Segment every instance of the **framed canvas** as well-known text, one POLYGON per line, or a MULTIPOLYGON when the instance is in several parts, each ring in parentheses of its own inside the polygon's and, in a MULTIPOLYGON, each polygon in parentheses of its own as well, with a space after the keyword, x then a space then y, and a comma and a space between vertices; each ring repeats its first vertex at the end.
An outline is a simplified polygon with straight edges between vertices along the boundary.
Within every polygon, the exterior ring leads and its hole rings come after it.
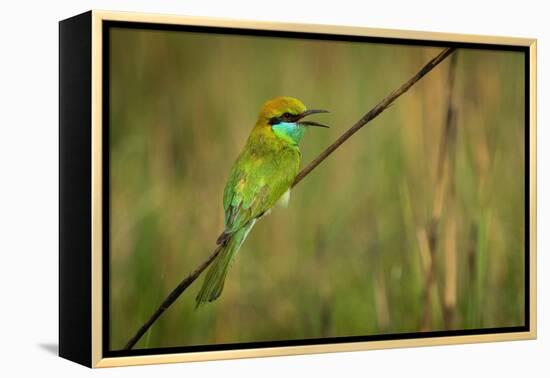
POLYGON ((59 355, 88 367, 97 367, 525 339, 536 338, 536 43, 535 39, 448 34, 321 25, 273 23, 162 15, 91 11, 60 22, 60 186, 59 355))

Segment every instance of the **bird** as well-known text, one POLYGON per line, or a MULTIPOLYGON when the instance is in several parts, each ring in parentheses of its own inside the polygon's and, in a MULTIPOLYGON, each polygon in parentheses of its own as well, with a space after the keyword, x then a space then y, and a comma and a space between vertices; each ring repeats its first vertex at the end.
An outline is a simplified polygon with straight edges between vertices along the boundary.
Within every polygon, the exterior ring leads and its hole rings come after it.
POLYGON ((300 169, 301 155, 299 145, 308 127, 330 127, 313 121, 303 120, 307 116, 320 113, 329 113, 325 110, 317 109, 308 110, 300 100, 286 96, 271 98, 262 105, 257 121, 251 131, 243 149, 232 166, 223 192, 224 229, 215 242, 220 250, 207 271, 203 284, 196 297, 196 308, 205 303, 214 301, 221 295, 230 265, 253 227, 258 220, 269 213, 276 203, 286 207, 290 197, 290 189, 300 169))

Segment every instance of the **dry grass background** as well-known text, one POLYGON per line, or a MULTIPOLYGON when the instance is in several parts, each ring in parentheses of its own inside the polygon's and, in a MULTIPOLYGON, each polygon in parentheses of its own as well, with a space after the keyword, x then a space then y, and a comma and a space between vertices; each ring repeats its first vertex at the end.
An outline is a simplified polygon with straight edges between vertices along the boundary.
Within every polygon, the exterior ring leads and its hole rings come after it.
MULTIPOLYGON (((456 113, 453 136, 441 164, 440 147, 448 109, 450 58, 433 70, 395 104, 333 154, 293 191, 289 209, 278 209, 256 225, 231 268, 223 295, 214 303, 194 311, 194 297, 202 280, 198 280, 159 320, 135 347, 142 348, 355 335, 367 335, 432 330, 514 326, 523 324, 524 282, 524 55, 514 52, 461 49, 456 54, 455 83, 451 97, 456 113), (439 200, 441 209, 434 248, 430 248, 430 223, 439 200), (437 164, 444 165, 444 179, 438 179, 437 164), (431 285, 426 277, 433 272, 431 285)), ((402 83, 439 52, 440 48, 172 32, 116 29, 112 32, 111 65, 111 305, 111 349, 120 349, 178 282, 211 253, 223 224, 222 195, 229 168, 240 151, 265 99, 285 94, 301 99, 308 107, 329 109, 332 113, 321 117, 331 130, 309 130, 301 145, 304 164, 308 162, 377 102, 402 83)))

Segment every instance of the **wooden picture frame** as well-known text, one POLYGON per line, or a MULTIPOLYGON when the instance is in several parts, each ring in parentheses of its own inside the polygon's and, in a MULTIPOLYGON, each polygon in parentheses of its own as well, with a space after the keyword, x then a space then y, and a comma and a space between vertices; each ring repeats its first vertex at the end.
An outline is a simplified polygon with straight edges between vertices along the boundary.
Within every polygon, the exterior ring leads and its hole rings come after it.
MULTIPOLYGON (((536 39, 376 29, 325 25, 275 23, 164 15, 98 11, 94 10, 60 22, 59 52, 60 88, 60 214, 59 287, 59 356, 89 367, 99 367, 299 354, 529 339, 536 338, 536 39), (370 110, 352 128, 343 140, 302 173, 295 185, 354 133, 385 110, 420 80, 429 80, 431 70, 456 50, 505 51, 521 55, 523 87, 516 91, 524 100, 521 104, 523 134, 517 134, 523 142, 521 149, 511 157, 523 163, 522 191, 517 198, 524 198, 522 228, 518 231, 513 225, 507 230, 521 234, 524 255, 521 263, 523 276, 513 278, 523 290, 520 323, 510 326, 486 326, 479 328, 426 329, 372 334, 341 334, 333 330, 329 337, 304 338, 299 336, 288 339, 209 343, 132 348, 178 297, 207 267, 215 256, 200 264, 212 251, 206 248, 192 266, 181 266, 180 276, 189 280, 169 298, 164 298, 171 292, 164 289, 156 303, 145 310, 153 318, 142 318, 143 332, 137 332, 129 348, 111 347, 112 328, 109 297, 111 292, 110 267, 110 181, 112 172, 110 162, 110 110, 113 98, 111 87, 114 48, 111 39, 114 28, 130 31, 151 31, 173 35, 180 33, 279 39, 288 40, 324 41, 395 46, 426 46, 435 49, 434 60, 425 59, 426 66, 418 65, 419 71, 404 72, 395 91, 380 90, 372 96, 383 101, 364 103, 364 111, 370 110), (186 276, 197 267, 196 275, 186 276)), ((428 229, 423 235, 428 253, 424 253, 428 266, 435 264, 430 256, 431 235, 428 229)), ((431 283, 442 279, 432 267, 426 297, 430 298, 431 283)), ((338 124, 337 135, 348 130, 346 124, 335 119, 338 124)), ((214 230, 209 243, 213 242, 219 230, 214 230)), ((167 285, 174 288, 179 281, 172 280, 167 285)), ((455 286, 457 279, 454 275, 448 282, 455 286)), ((250 106, 256 111, 262 100, 250 106)), ((479 105, 479 112, 488 111, 479 105)), ((495 283, 492 290, 498 290, 499 286, 495 283)), ((237 155, 226 158, 232 161, 237 155)))

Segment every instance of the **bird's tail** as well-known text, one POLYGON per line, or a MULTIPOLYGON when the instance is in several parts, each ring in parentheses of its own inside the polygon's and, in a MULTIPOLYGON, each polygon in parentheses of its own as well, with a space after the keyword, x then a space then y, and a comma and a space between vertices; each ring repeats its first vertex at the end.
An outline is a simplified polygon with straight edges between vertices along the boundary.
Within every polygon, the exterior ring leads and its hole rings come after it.
POLYGON ((201 288, 196 297, 196 307, 198 307, 204 303, 211 302, 218 298, 222 292, 226 276, 234 256, 235 256, 256 221, 253 220, 230 236, 221 247, 222 248, 218 255, 215 259, 207 272, 201 288))

